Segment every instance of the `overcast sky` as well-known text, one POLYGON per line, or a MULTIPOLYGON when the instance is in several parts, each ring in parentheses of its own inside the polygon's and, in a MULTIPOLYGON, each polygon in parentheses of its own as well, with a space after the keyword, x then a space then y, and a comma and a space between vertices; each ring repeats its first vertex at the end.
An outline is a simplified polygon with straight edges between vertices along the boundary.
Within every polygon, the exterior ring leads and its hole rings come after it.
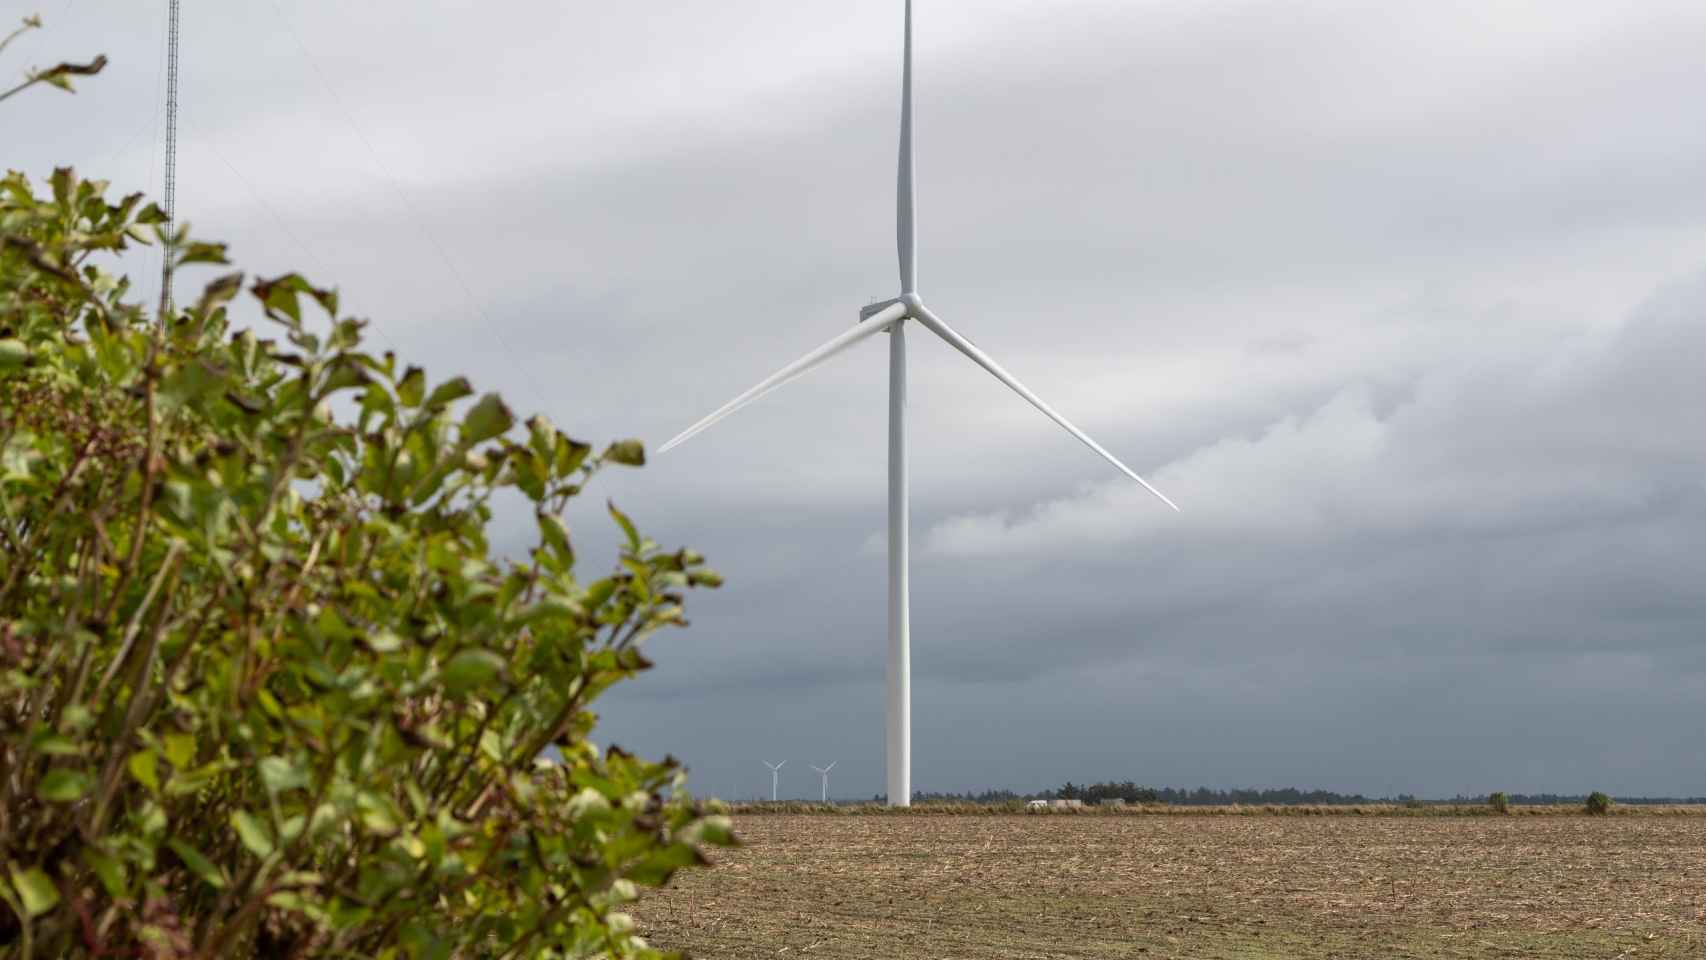
MULTIPOLYGON (((1171 785, 1310 785, 1380 794, 1521 791, 1706 794, 1706 142, 1697 100, 1706 83, 1706 7, 1694 0, 1384 3, 919 0, 916 44, 920 288, 935 310, 1183 506, 1174 515, 952 350, 917 329, 911 337, 915 788, 938 791, 1118 777, 1171 785)), ((227 238, 239 263, 263 274, 297 267, 335 284, 385 345, 443 375, 461 371, 586 438, 661 440, 854 321, 861 304, 896 293, 893 218, 901 3, 735 0, 714 4, 295 2, 184 3, 179 209, 203 238, 227 238)), ((883 789, 885 342, 876 339, 641 470, 600 482, 659 541, 695 545, 728 577, 725 589, 692 597, 693 627, 652 641, 656 670, 606 701, 601 740, 688 761, 698 790, 738 798, 768 790, 763 760, 785 760, 784 795, 817 795, 809 764, 837 760, 832 793, 866 797, 883 789)), ((3 71, 106 52, 113 64, 72 99, 48 90, 5 104, 4 164, 44 176, 56 162, 158 192, 165 0, 2 0, 7 20, 38 9, 49 26, 6 51, 3 71)), ((612 542, 596 496, 570 516, 586 559, 611 555, 612 542)))

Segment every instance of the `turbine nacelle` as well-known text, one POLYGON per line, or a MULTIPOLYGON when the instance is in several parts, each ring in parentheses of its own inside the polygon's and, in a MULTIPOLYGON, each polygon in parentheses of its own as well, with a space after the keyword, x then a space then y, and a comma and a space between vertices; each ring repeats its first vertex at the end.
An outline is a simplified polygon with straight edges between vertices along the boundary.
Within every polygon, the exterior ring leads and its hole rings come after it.
POLYGON ((859 322, 862 323, 892 306, 903 302, 902 298, 896 297, 866 305, 859 310, 859 322))

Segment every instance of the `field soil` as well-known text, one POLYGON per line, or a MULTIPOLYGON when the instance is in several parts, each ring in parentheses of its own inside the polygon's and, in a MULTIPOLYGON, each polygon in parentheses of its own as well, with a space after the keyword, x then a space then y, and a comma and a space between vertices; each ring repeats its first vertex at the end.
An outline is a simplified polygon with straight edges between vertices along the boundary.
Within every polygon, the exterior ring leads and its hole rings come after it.
POLYGON ((856 816, 763 815, 736 818, 745 846, 720 853, 715 868, 679 874, 668 889, 647 896, 634 913, 652 944, 702 958, 1190 958, 1196 960, 1363 958, 1706 958, 1706 817, 1528 817, 856 816))

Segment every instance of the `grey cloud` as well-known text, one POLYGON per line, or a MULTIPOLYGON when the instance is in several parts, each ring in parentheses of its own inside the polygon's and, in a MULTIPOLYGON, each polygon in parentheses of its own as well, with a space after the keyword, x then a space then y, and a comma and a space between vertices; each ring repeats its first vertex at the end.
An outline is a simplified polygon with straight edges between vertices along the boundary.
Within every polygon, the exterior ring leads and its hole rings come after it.
MULTIPOLYGON (((1686 97, 1702 85, 1706 16, 1692 3, 1556 3, 1542 14, 1489 4, 947 4, 920 2, 920 168, 924 291, 943 315, 1187 508, 1173 518, 957 355, 920 337, 912 359, 916 783, 928 789, 1034 785, 1106 775, 1173 783, 1307 783, 1373 792, 1550 789, 1701 793, 1702 454, 1695 427, 1706 259, 1706 142, 1686 97)), ((262 273, 308 265, 412 361, 494 385, 589 440, 639 434, 653 444, 844 327, 867 297, 891 294, 896 12, 877 5, 737 2, 712 9, 514 5, 502 19, 395 5, 303 5, 206 8, 188 24, 182 196, 189 219, 262 273)), ((859 350, 647 467, 599 482, 659 540, 701 547, 730 578, 725 590, 692 598, 693 629, 653 640, 658 669, 606 703, 605 737, 686 758, 708 789, 744 796, 765 778, 757 756, 841 761, 837 786, 866 796, 882 783, 883 594, 883 360, 859 350)), ((9 104, 8 164, 39 172, 68 159, 132 185, 153 183, 158 23, 144 6, 77 4, 52 50, 105 49, 115 66, 75 97, 9 104)), ((598 496, 569 516, 585 558, 609 556, 614 542, 598 496)), ((527 518, 502 517, 501 543, 521 545, 527 518)))

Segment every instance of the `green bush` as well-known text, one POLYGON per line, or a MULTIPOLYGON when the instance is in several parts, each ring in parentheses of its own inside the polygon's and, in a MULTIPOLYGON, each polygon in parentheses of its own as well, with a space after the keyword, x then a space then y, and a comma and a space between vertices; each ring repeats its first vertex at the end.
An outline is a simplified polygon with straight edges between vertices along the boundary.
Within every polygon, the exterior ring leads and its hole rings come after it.
POLYGON ((1509 803, 1507 794, 1501 791, 1490 794, 1488 798, 1488 805, 1494 813, 1502 815, 1509 813, 1509 803))
POLYGON ((1607 815, 1614 805, 1613 799, 1603 792, 1595 791, 1587 797, 1584 806, 1585 812, 1591 815, 1607 815))
MULTIPOLYGON (((0 179, 0 811, 0 952, 26 957, 478 957, 653 956, 622 907, 681 867, 703 862, 701 845, 732 842, 729 824, 688 797, 678 767, 592 746, 595 698, 648 666, 639 643, 657 628, 681 624, 684 589, 718 582, 692 551, 662 551, 611 505, 625 542, 610 574, 582 580, 561 511, 605 466, 642 464, 640 444, 624 440, 598 453, 537 417, 520 426, 501 398, 361 350, 363 322, 337 316, 337 296, 291 274, 249 287, 276 340, 232 323, 241 275, 216 278, 189 307, 160 319, 132 303, 120 267, 133 242, 157 239, 160 210, 60 169, 43 197, 21 173, 0 179), (495 556, 486 537, 495 495, 533 505, 537 543, 517 558, 495 556)), ((224 263, 224 248, 174 237, 178 263, 224 263)))

